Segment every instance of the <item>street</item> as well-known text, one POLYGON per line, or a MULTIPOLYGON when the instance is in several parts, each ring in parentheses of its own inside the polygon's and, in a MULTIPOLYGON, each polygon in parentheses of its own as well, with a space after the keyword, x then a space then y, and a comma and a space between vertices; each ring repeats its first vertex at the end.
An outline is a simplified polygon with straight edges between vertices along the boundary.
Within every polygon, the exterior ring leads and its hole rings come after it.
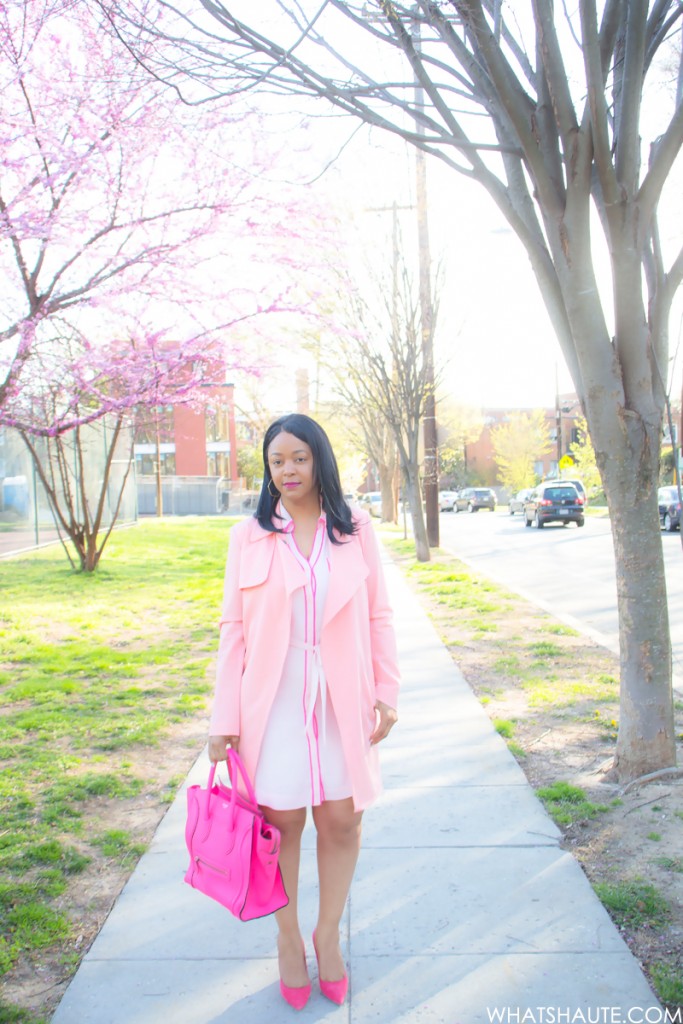
MULTIPOLYGON (((609 519, 588 516, 584 527, 548 525, 541 530, 525 527, 521 515, 509 516, 506 508, 493 513, 482 511, 475 513, 441 513, 440 518, 441 545, 484 574, 586 632, 593 634, 598 642, 618 652, 618 625, 614 560, 609 519)), ((674 674, 683 681, 683 552, 678 532, 661 534, 665 560, 673 655, 674 674)))

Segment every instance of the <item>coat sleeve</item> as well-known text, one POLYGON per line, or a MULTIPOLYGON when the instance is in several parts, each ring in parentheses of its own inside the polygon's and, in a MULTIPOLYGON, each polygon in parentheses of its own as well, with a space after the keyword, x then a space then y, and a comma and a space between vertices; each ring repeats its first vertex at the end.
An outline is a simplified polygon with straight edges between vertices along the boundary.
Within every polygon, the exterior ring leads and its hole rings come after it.
POLYGON ((242 594, 239 584, 243 537, 243 529, 233 527, 230 536, 225 575, 217 664, 214 702, 210 725, 210 735, 240 736, 240 698, 245 655, 245 647, 242 608, 242 594))
POLYGON ((370 618, 370 635, 376 699, 395 709, 397 708, 400 679, 392 610, 388 597, 387 589, 381 561, 379 545, 369 518, 361 517, 358 523, 358 531, 365 561, 369 570, 367 584, 370 618))

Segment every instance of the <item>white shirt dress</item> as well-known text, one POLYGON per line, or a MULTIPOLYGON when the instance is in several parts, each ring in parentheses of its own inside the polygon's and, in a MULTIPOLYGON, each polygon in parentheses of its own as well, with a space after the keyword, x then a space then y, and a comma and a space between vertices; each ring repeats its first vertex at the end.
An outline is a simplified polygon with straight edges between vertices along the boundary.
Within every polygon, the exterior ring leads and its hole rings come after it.
POLYGON ((318 805, 327 800, 345 799, 352 795, 351 781, 345 762, 339 729, 327 689, 320 651, 320 633, 330 574, 329 547, 325 516, 321 514, 309 559, 299 550, 293 534, 294 524, 284 507, 278 506, 284 532, 278 536, 278 542, 286 546, 288 557, 293 557, 305 572, 306 583, 292 593, 292 607, 290 641, 277 693, 270 712, 254 778, 255 791, 259 803, 276 810, 287 810, 318 805))

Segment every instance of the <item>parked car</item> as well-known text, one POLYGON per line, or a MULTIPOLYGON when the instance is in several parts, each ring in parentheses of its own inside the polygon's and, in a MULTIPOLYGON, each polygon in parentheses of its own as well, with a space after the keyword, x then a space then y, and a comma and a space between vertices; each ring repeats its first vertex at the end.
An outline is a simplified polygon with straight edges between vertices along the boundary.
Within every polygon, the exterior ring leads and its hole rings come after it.
POLYGON ((583 527, 585 521, 584 516, 585 511, 583 501, 576 487, 565 481, 540 484, 530 495, 524 503, 525 526, 530 527, 533 523, 540 529, 550 522, 559 522, 565 525, 569 522, 575 522, 577 526, 583 527))
POLYGON ((458 491, 445 490, 443 491, 439 491, 439 511, 443 512, 446 511, 454 511, 454 505, 458 495, 458 491))
POLYGON ((666 486, 658 489, 658 498, 660 525, 668 532, 672 532, 680 528, 681 516, 681 505, 679 499, 677 486, 666 486))
POLYGON ((519 491, 515 495, 510 497, 508 507, 509 515, 522 514, 524 509, 524 504, 532 492, 532 489, 527 488, 519 491))
POLYGON ((361 508, 369 512, 371 516, 377 517, 381 518, 382 504, 381 492, 377 491, 364 493, 359 495, 358 502, 361 508))
POLYGON ((582 481, 578 479, 566 479, 552 479, 543 481, 544 484, 557 484, 566 483, 574 485, 579 494, 582 499, 582 503, 585 507, 588 503, 588 496, 584 485, 582 481))
POLYGON ((495 512, 496 504, 496 496, 494 491, 488 488, 466 488, 459 492, 454 503, 454 511, 466 510, 469 512, 475 512, 482 508, 488 509, 495 512))

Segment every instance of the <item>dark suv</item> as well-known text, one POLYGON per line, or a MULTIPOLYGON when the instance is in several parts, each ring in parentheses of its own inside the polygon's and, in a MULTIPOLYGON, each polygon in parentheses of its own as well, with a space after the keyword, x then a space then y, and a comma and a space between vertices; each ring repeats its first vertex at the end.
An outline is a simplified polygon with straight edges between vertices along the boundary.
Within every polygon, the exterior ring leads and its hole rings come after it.
POLYGON ((574 479, 564 478, 560 479, 556 478, 548 479, 541 482, 544 484, 560 484, 565 483, 574 485, 583 501, 584 508, 588 503, 588 498, 586 490, 582 481, 578 479, 574 479))
POLYGON ((475 512, 482 508, 488 509, 495 512, 496 504, 496 496, 493 490, 486 488, 466 488, 460 491, 453 505, 453 510, 457 512, 466 508, 468 512, 475 512))
POLYGON ((569 522, 575 522, 577 526, 584 527, 584 504, 575 486, 566 482, 543 483, 533 491, 525 502, 523 511, 526 527, 530 527, 534 523, 539 530, 548 522, 560 522, 564 525, 569 522))

